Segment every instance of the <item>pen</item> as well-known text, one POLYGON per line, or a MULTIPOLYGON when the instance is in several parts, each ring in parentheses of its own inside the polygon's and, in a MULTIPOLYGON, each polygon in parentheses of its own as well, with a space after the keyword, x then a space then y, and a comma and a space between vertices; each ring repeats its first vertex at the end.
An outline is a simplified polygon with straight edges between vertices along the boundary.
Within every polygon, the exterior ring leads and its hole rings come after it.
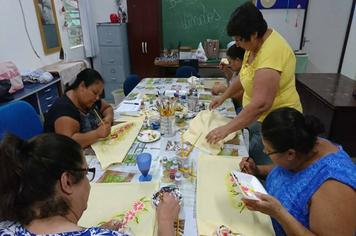
POLYGON ((101 118, 98 113, 95 109, 93 109, 95 113, 99 119, 102 124, 105 124, 101 118))
POLYGON ((124 102, 124 104, 130 104, 135 105, 139 105, 139 103, 129 102, 124 102))

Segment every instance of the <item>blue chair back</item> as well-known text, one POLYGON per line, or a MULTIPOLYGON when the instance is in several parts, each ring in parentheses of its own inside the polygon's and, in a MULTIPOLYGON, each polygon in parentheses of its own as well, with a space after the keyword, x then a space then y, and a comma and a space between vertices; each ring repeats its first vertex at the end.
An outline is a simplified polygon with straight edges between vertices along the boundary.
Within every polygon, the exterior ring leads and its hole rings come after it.
POLYGON ((126 96, 135 88, 137 84, 141 81, 138 75, 134 74, 133 74, 129 76, 125 79, 123 87, 125 96, 126 96))
POLYGON ((176 73, 175 77, 178 78, 187 78, 191 77, 191 75, 198 77, 198 75, 196 69, 190 66, 181 66, 183 67, 179 67, 176 73))
POLYGON ((24 101, 18 100, 20 101, 15 101, 0 107, 0 143, 7 132, 13 133, 23 139, 27 140, 39 134, 43 133, 43 125, 34 108, 28 103, 24 101))

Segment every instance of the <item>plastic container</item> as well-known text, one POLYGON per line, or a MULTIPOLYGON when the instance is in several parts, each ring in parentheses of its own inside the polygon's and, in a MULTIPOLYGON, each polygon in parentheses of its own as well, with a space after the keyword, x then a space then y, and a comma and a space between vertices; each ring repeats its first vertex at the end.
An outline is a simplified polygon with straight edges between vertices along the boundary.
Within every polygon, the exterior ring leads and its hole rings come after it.
POLYGON ((176 131, 175 124, 175 117, 174 115, 172 116, 160 116, 160 132, 163 137, 172 137, 174 136, 176 131))
POLYGON ((117 106, 118 105, 123 101, 125 97, 124 93, 123 88, 119 88, 121 89, 114 90, 111 92, 113 96, 115 101, 115 105, 117 106))

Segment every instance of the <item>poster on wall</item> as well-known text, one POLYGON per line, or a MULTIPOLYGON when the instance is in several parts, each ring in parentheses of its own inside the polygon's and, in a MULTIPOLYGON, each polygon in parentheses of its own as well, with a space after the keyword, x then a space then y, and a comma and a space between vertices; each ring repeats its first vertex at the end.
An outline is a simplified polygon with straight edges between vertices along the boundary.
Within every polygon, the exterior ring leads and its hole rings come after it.
POLYGON ((257 0, 257 5, 256 3, 257 8, 262 9, 305 9, 308 0, 257 0))

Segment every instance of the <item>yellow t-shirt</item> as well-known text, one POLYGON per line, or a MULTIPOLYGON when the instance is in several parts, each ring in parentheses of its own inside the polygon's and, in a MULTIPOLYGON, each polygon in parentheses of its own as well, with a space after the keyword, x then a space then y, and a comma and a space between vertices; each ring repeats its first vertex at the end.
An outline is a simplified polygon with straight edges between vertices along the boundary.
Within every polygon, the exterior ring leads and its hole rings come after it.
POLYGON ((252 90, 255 72, 259 69, 268 68, 281 72, 279 87, 272 106, 269 111, 265 111, 257 121, 262 122, 269 113, 274 110, 281 107, 291 107, 296 109, 302 113, 302 107, 300 101, 299 95, 296 90, 295 81, 295 69, 296 61, 294 53, 289 45, 283 37, 277 32, 274 29, 272 32, 262 45, 259 51, 251 64, 248 64, 248 60, 250 51, 246 51, 240 74, 241 83, 244 89, 243 100, 243 107, 250 103, 252 98, 252 90))

